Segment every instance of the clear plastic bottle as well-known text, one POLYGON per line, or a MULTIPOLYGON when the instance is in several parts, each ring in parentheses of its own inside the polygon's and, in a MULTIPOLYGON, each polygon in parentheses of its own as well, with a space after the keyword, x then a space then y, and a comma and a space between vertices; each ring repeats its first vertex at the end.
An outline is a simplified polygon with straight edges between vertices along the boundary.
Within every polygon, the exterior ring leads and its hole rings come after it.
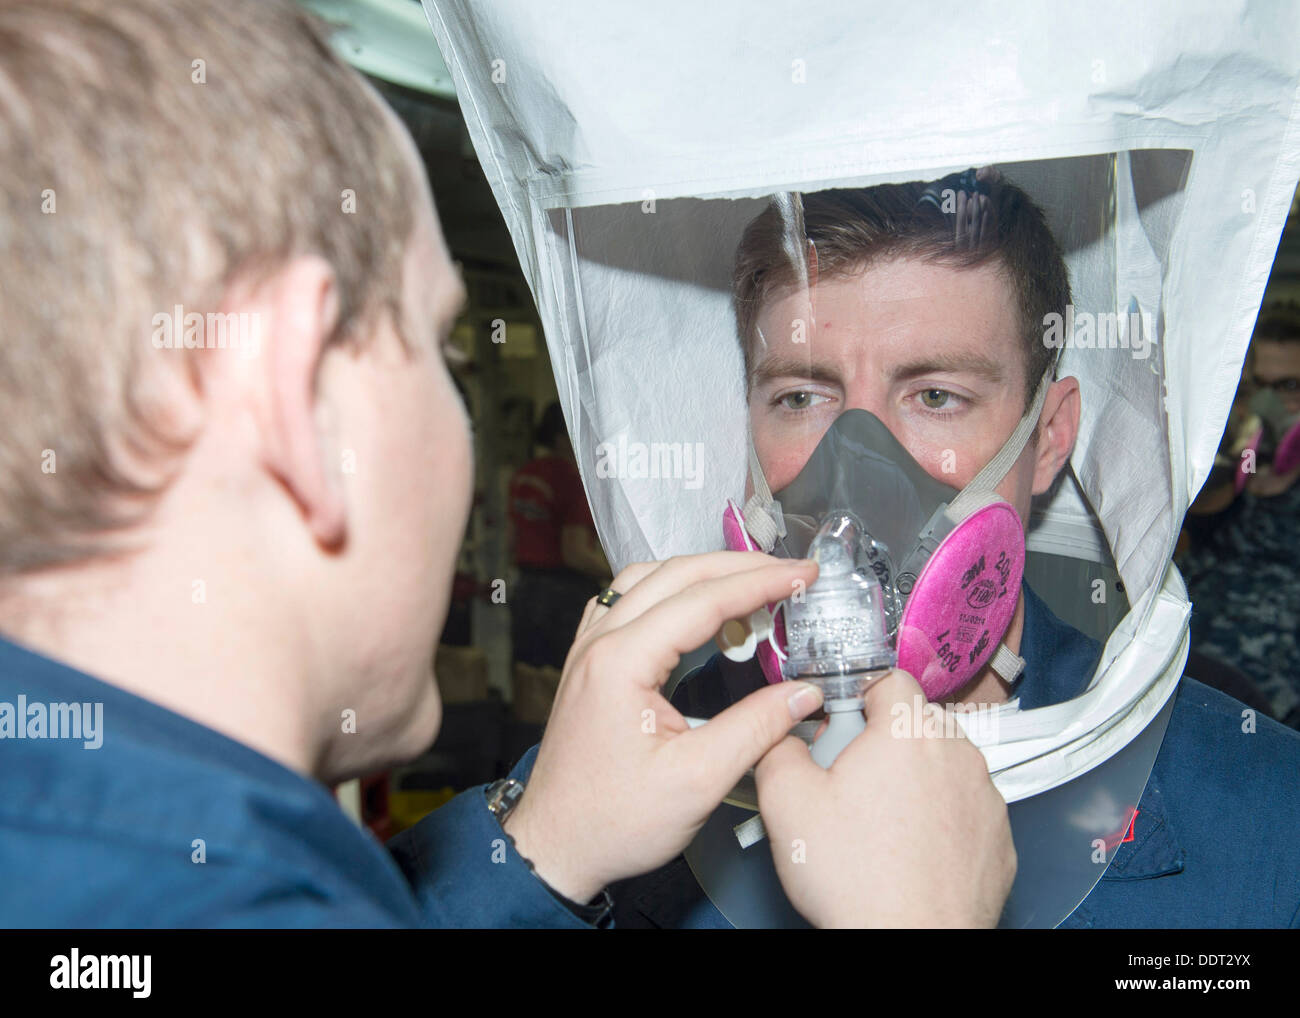
POLYGON ((871 683, 894 666, 896 658, 889 636, 883 591, 862 550, 871 546, 871 540, 860 520, 850 511, 836 510, 827 514, 809 546, 808 557, 819 563, 819 578, 799 596, 792 597, 785 603, 786 655, 782 670, 786 678, 810 682, 822 690, 829 726, 813 746, 813 758, 826 767, 865 725, 862 714, 864 692, 871 683))

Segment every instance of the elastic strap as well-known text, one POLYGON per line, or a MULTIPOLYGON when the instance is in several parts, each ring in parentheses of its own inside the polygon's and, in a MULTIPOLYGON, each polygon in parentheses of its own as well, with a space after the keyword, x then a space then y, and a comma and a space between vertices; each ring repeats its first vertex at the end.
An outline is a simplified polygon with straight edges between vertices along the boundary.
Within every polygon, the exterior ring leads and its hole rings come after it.
POLYGON ((784 518, 778 505, 773 498, 750 435, 748 439, 749 469, 754 492, 743 509, 744 519, 739 522, 764 552, 772 552, 778 538, 785 536, 784 518))
POLYGON ((1019 677, 1025 666, 1025 660, 1008 648, 1005 643, 1000 643, 989 664, 993 671, 997 673, 1005 682, 1012 683, 1019 677))
POLYGON ((1019 422, 1015 430, 998 452, 950 504, 945 514, 953 523, 959 523, 987 502, 981 497, 987 492, 992 491, 1003 478, 1020 455, 1037 425, 1054 372, 1050 367, 1040 381, 1029 409, 1019 422))

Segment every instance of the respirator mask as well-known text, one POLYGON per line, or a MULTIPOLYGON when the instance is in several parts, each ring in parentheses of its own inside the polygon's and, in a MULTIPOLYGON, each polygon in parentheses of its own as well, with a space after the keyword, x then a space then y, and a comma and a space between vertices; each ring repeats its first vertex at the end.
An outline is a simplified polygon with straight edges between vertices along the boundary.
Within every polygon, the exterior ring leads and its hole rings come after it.
MULTIPOLYGON (((1024 526, 1015 508, 994 491, 1024 449, 1037 424, 1050 382, 1050 370, 1040 382, 1030 407, 999 451, 969 484, 959 491, 932 478, 871 412, 852 408, 836 418, 797 477, 773 497, 751 445, 750 468, 754 493, 743 509, 729 502, 723 519, 724 539, 731 550, 758 550, 819 561, 820 575, 807 590, 797 592, 776 610, 771 626, 760 620, 754 628, 765 637, 752 647, 769 682, 798 678, 821 686, 828 708, 860 709, 864 683, 895 664, 915 677, 931 702, 953 695, 989 664, 1008 683, 1017 679, 1024 662, 1001 642, 1015 614, 1025 562, 1024 526)), ((728 654, 734 658, 752 653, 746 646, 728 654)))

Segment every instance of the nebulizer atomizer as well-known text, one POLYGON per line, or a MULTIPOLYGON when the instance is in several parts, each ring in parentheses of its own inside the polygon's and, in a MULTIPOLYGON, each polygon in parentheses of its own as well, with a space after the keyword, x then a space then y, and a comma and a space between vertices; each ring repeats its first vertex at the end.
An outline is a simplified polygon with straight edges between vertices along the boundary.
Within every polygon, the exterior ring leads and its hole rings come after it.
POLYGON ((828 768, 845 746, 866 727, 862 711, 866 689, 895 665, 896 657, 890 642, 889 616, 898 612, 886 610, 886 593, 869 563, 878 547, 855 515, 845 509, 828 512, 810 546, 808 556, 819 564, 819 575, 812 585, 793 594, 785 606, 786 656, 781 668, 786 678, 810 683, 821 689, 828 725, 812 747, 813 760, 828 768))

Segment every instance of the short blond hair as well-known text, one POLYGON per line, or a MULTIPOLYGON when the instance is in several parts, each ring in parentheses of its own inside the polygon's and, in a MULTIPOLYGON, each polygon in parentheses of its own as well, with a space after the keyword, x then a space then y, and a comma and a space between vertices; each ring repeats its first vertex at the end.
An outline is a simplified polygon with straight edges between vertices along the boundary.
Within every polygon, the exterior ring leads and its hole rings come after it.
POLYGON ((80 559, 112 549, 112 532, 143 519, 167 482, 156 457, 185 449, 155 395, 157 372, 192 372, 192 351, 155 350, 151 321, 176 306, 202 314, 215 312, 233 281, 256 278, 299 254, 318 254, 334 267, 340 310, 334 343, 362 337, 377 314, 391 314, 400 331, 401 268, 411 229, 415 182, 397 137, 360 77, 332 51, 321 23, 291 0, 0 0, 0 408, 0 577, 80 559))

